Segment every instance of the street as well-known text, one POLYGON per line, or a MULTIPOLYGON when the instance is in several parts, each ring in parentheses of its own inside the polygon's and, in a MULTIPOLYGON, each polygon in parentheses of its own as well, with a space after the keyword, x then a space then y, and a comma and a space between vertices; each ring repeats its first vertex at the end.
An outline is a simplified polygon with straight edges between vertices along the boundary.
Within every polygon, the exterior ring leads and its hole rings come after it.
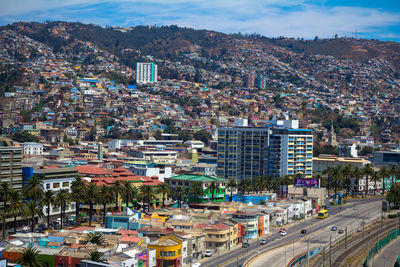
POLYGON ((339 237, 338 231, 331 231, 331 226, 334 225, 339 229, 344 229, 347 225, 349 233, 357 228, 364 218, 367 225, 372 219, 380 216, 380 210, 382 198, 374 199, 361 199, 344 206, 340 209, 339 207, 332 207, 329 211, 329 217, 323 221, 316 218, 311 219, 301 222, 296 222, 296 224, 288 227, 287 235, 282 237, 277 233, 270 235, 266 237, 267 245, 260 246, 259 240, 249 240, 250 245, 249 248, 236 247, 229 252, 218 255, 214 254, 212 258, 202 263, 202 266, 237 266, 241 265, 249 259, 265 251, 272 250, 272 251, 256 259, 251 266, 265 266, 265 262, 270 266, 284 266, 285 262, 289 262, 292 257, 305 250, 307 246, 307 239, 310 239, 310 248, 326 246, 329 242, 330 236, 332 236, 332 242, 339 237), (300 234, 301 229, 307 229, 308 234, 304 235, 300 234), (354 203, 357 203, 357 210, 353 210, 354 203), (284 247, 279 247, 285 244, 289 244, 284 247), (299 241, 300 237, 303 240, 299 241))

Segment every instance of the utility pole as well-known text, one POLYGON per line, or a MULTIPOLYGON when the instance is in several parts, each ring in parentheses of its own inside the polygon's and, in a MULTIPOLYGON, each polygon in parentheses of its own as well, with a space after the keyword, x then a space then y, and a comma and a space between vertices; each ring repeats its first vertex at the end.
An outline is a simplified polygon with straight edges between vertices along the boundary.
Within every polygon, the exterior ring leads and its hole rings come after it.
POLYGON ((325 245, 323 248, 323 261, 322 266, 325 267, 325 245))
POLYGON ((347 227, 346 225, 345 232, 345 247, 347 250, 347 227))
POLYGON ((363 239, 365 239, 364 228, 364 224, 365 226, 364 219, 366 218, 363 218, 362 226, 363 228, 363 239))
POLYGON ((309 267, 309 238, 307 241, 307 256, 306 254, 307 260, 307 267, 309 267))
POLYGON ((330 238, 329 253, 329 267, 331 267, 331 250, 332 242, 331 244, 332 238, 330 234, 330 238))

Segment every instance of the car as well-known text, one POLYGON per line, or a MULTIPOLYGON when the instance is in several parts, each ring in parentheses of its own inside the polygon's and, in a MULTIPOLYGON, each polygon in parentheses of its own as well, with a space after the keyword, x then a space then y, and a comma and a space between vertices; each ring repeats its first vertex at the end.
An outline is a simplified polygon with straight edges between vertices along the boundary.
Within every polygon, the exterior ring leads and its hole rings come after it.
POLYGON ((280 235, 283 236, 287 235, 287 232, 285 231, 280 231, 280 235))
POLYGON ((206 250, 204 256, 207 257, 211 257, 212 255, 212 251, 210 250, 206 250))
POLYGON ((337 229, 337 227, 336 226, 332 226, 331 229, 331 231, 336 231, 337 229))
POLYGON ((39 223, 38 228, 42 229, 46 229, 47 228, 45 224, 40 224, 39 223))
POLYGON ((248 248, 249 247, 249 243, 247 241, 246 243, 242 243, 242 248, 248 248))
POLYGON ((306 229, 302 229, 301 232, 301 234, 306 234, 307 232, 307 230, 306 229))
POLYGON ((357 210, 357 206, 355 206, 354 205, 353 210, 357 210))
POLYGON ((194 263, 193 262, 192 267, 201 267, 201 263, 196 262, 198 263, 194 263))
POLYGON ((44 233, 45 230, 40 228, 36 228, 38 229, 35 229, 35 233, 44 233))
POLYGON ((263 245, 267 244, 267 240, 266 239, 262 239, 260 242, 260 245, 263 245))
POLYGON ((344 230, 343 229, 339 229, 338 232, 338 234, 343 234, 344 232, 344 230))

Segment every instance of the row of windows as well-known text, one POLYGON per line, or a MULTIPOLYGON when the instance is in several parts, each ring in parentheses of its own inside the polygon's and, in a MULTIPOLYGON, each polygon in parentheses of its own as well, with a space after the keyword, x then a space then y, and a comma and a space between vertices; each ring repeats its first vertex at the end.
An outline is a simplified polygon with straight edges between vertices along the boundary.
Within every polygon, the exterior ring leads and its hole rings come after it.
MULTIPOLYGON (((54 189, 60 188, 60 184, 63 188, 69 187, 69 182, 65 182, 59 183, 61 182, 55 182, 57 183, 52 183, 53 187, 52 188, 56 188, 54 189)), ((46 183, 46 189, 50 189, 51 187, 51 184, 50 183, 46 183)))

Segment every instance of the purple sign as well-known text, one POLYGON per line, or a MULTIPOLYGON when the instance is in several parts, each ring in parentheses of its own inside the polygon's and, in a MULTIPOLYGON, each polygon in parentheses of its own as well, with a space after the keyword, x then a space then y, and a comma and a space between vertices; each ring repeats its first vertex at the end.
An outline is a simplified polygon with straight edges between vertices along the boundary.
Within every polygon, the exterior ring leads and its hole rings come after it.
POLYGON ((295 184, 296 187, 312 187, 319 188, 319 179, 307 178, 297 178, 295 184))

